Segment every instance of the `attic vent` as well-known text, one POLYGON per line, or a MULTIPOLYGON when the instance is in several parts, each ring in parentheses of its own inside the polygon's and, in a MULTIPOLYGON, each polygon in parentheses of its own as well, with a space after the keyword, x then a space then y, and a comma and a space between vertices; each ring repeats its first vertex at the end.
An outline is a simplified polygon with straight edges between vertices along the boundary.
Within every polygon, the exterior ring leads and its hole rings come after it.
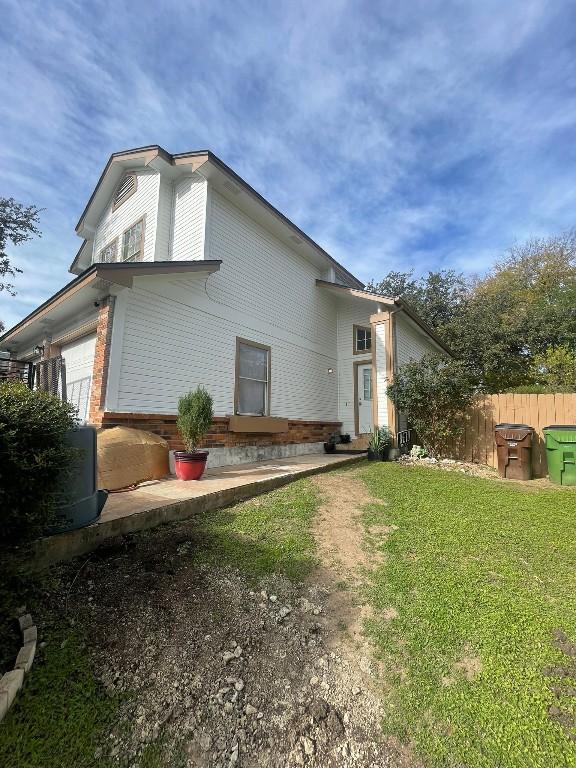
POLYGON ((335 277, 335 282, 340 284, 343 285, 348 285, 348 281, 345 274, 340 270, 339 269, 335 269, 334 273, 335 277))
POLYGON ((302 243, 302 239, 295 235, 290 235, 290 239, 295 243, 297 244, 301 244, 302 243))
POLYGON ((137 185, 137 177, 133 174, 126 174, 123 178, 117 188, 113 206, 115 208, 122 204, 122 203, 136 191, 137 185))
POLYGON ((236 195, 240 193, 241 192, 240 188, 231 182, 227 180, 221 185, 225 188, 231 192, 236 195))

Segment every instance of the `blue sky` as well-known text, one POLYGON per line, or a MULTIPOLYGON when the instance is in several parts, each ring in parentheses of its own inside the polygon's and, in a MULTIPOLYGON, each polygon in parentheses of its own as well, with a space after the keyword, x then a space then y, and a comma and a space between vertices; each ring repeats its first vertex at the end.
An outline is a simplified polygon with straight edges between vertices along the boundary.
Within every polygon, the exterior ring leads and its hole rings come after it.
POLYGON ((567 0, 518 0, 369 2, 336 0, 269 2, 222 1, 100 2, 0 0, 0 194, 42 207, 42 239, 12 250, 24 273, 16 278, 17 298, 0 293, 0 317, 9 327, 69 280, 68 267, 80 243, 73 229, 111 151, 158 143, 171 152, 209 148, 365 282, 392 269, 451 267, 468 272, 484 272, 508 246, 532 236, 556 233, 576 225, 576 7, 567 0))

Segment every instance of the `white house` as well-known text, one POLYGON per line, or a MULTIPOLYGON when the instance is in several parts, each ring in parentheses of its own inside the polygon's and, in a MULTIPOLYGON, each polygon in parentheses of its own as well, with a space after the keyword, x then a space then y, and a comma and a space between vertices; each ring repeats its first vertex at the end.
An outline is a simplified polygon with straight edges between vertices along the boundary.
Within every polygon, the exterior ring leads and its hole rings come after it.
POLYGON ((80 419, 104 428, 119 424, 157 431, 178 447, 175 420, 178 397, 201 383, 213 394, 216 418, 205 442, 213 465, 317 451, 331 433, 365 434, 378 424, 398 430, 398 417, 386 394, 387 386, 402 363, 443 347, 440 341, 400 299, 369 294, 362 283, 208 150, 172 155, 156 145, 112 154, 76 227, 83 242, 69 270, 77 277, 0 338, 0 349, 10 352, 12 358, 25 361, 60 356, 65 360, 68 399, 77 405, 80 419))

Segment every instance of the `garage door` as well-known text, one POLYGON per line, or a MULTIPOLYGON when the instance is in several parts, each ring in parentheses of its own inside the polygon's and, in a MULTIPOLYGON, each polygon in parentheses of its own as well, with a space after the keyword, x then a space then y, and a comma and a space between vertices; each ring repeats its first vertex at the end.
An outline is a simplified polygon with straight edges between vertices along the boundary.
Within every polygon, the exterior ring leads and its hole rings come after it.
POLYGON ((61 354, 65 361, 67 397, 68 401, 78 409, 78 417, 81 422, 87 422, 88 414, 96 339, 96 334, 94 333, 62 346, 61 354))

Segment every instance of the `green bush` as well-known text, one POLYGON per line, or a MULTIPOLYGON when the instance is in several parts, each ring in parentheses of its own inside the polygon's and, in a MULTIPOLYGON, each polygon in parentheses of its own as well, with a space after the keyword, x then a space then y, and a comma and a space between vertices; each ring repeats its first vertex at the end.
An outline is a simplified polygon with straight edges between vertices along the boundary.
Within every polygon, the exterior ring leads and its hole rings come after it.
POLYGON ((3 546, 13 546, 40 536, 48 530, 56 512, 59 481, 62 473, 71 466, 77 453, 65 444, 65 433, 75 426, 75 409, 69 404, 63 403, 55 396, 42 392, 29 390, 22 382, 5 382, 0 384, 0 540, 3 546))
POLYGON ((461 433, 463 428, 463 417, 475 394, 475 381, 466 364, 460 361, 436 355, 429 355, 403 366, 396 375, 394 381, 388 388, 388 394, 395 406, 407 416, 408 421, 415 430, 424 447, 432 457, 444 456, 450 445, 461 433))
POLYGON ((178 411, 177 428, 184 442, 187 451, 194 452, 211 425, 213 417, 213 399, 205 388, 201 387, 181 397, 178 403, 178 411))

